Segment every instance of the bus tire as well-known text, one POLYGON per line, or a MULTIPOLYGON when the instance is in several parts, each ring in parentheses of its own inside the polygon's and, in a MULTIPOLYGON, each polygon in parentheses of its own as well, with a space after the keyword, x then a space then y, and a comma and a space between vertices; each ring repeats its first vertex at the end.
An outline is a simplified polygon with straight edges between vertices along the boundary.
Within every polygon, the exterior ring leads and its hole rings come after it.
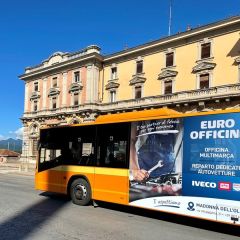
POLYGON ((79 205, 83 206, 88 205, 91 200, 91 189, 90 184, 86 180, 82 178, 78 178, 73 181, 70 188, 70 195, 73 203, 79 205))

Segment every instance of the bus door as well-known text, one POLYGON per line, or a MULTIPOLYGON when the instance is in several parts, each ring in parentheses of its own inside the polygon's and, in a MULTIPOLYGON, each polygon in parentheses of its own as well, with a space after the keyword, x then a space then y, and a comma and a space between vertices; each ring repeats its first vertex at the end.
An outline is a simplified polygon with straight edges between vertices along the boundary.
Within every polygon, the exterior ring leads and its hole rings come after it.
POLYGON ((51 192, 57 192, 64 193, 64 188, 62 178, 62 168, 60 159, 61 157, 61 149, 53 148, 52 148, 48 146, 44 146, 40 148, 39 156, 38 171, 36 175, 36 188, 39 189, 51 192))
POLYGON ((45 129, 41 131, 40 138, 40 144, 37 174, 36 175, 36 188, 47 191, 65 193, 65 185, 63 177, 62 166, 64 160, 66 156, 65 153, 68 147, 66 136, 67 129, 61 129, 54 128, 50 129, 45 129))
POLYGON ((130 124, 126 123, 115 124, 99 125, 97 128, 97 161, 95 169, 95 176, 93 198, 97 200, 109 201, 110 202, 128 204, 128 199, 129 193, 128 186, 129 182, 128 177, 129 172, 128 170, 129 148, 128 150, 129 128, 130 124))

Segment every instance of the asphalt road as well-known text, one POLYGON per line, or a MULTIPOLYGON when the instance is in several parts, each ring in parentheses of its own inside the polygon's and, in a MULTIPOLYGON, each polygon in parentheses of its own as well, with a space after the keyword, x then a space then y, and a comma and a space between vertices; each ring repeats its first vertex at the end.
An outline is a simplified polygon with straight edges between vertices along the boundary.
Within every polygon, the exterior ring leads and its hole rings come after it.
POLYGON ((0 174, 0 239, 5 240, 9 239, 13 240, 24 239, 39 240, 46 240, 50 239, 59 240, 70 240, 74 239, 89 240, 152 240, 224 240, 239 239, 240 233, 240 229, 225 225, 221 225, 203 221, 152 212, 117 205, 102 203, 96 209, 92 206, 82 207, 74 205, 68 199, 63 196, 39 192, 34 190, 33 183, 33 177, 29 176, 14 174, 0 174))

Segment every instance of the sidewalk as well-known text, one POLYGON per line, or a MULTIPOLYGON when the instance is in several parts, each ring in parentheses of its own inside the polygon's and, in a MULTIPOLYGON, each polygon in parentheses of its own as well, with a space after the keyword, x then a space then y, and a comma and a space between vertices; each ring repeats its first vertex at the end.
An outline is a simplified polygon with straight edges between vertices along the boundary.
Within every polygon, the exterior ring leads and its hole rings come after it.
POLYGON ((25 175, 33 176, 35 172, 35 164, 29 163, 18 162, 20 161, 16 162, 9 162, 1 163, 0 166, 0 173, 2 174, 6 174, 13 173, 25 175))

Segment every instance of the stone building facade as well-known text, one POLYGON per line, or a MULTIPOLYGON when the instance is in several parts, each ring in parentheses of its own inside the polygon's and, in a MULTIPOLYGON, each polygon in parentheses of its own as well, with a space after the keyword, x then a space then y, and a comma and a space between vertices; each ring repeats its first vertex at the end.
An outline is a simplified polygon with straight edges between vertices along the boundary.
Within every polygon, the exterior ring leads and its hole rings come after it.
POLYGON ((166 107, 182 112, 212 111, 222 109, 239 108, 240 92, 240 17, 234 17, 154 41, 106 56, 100 55, 100 47, 92 45, 78 52, 72 53, 56 52, 37 66, 25 68, 25 73, 19 77, 25 82, 25 106, 22 120, 24 128, 22 160, 35 161, 37 152, 37 140, 39 136, 39 128, 46 126, 52 126, 79 123, 93 121, 98 115, 120 112, 166 107))

